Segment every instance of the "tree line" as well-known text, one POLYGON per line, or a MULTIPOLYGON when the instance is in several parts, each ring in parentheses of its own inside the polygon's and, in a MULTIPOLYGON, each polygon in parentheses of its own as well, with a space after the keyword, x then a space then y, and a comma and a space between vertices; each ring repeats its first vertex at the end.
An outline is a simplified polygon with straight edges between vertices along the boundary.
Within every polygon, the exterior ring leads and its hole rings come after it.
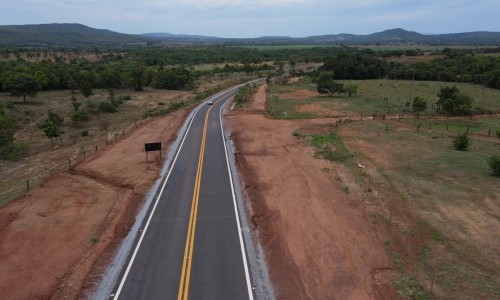
POLYGON ((318 71, 328 71, 333 72, 333 79, 379 79, 383 78, 411 80, 457 82, 480 84, 491 88, 500 89, 500 57, 496 56, 478 55, 471 50, 454 50, 446 48, 441 51, 442 57, 431 61, 421 62, 411 65, 406 65, 402 63, 388 60, 383 58, 387 53, 377 53, 371 50, 361 50, 354 52, 350 52, 340 53, 332 57, 326 58, 322 67, 318 71))

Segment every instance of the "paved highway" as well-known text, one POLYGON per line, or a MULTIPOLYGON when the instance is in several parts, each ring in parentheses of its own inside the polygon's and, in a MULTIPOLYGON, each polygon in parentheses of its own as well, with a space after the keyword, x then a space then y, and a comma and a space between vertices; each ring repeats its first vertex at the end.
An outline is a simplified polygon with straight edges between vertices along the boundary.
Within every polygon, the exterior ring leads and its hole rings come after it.
POLYGON ((213 97, 213 105, 206 104, 200 107, 193 117, 168 174, 161 185, 149 213, 145 218, 143 228, 114 289, 112 299, 253 299, 248 267, 241 234, 237 208, 233 195, 233 187, 230 179, 220 117, 222 105, 232 97, 236 89, 213 97))

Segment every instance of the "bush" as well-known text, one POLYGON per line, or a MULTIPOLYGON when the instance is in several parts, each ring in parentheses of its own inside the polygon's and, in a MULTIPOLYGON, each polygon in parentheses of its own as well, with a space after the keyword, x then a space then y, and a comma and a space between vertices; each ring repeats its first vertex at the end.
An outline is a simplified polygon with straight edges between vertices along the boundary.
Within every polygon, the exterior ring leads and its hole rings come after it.
POLYGON ((108 113, 112 113, 117 112, 117 107, 110 101, 104 101, 99 103, 99 109, 101 112, 108 113))
POLYGON ((496 130, 496 134, 497 138, 500 138, 500 129, 498 130, 496 130))
POLYGON ((124 97, 123 95, 123 100, 130 101, 128 100, 132 100, 132 97, 129 95, 125 95, 124 97))
POLYGON ((457 150, 462 151, 466 151, 469 145, 469 139, 467 134, 466 133, 456 136, 453 140, 453 147, 457 150))
POLYGON ((500 177, 500 155, 495 155, 491 157, 487 161, 495 176, 500 177))
POLYGON ((87 137, 89 134, 88 130, 82 130, 81 133, 82 138, 83 137, 87 137))
POLYGON ((17 161, 21 159, 24 155, 24 153, 26 149, 26 145, 9 143, 11 144, 8 144, 0 147, 0 158, 1 160, 12 161, 17 161))
POLYGON ((80 111, 72 111, 70 115, 70 118, 74 121, 85 121, 89 120, 89 115, 87 111, 83 110, 78 110, 80 111))
POLYGON ((151 109, 147 111, 143 114, 143 118, 144 118, 167 115, 168 114, 176 111, 188 105, 188 103, 183 101, 182 101, 170 104, 167 108, 155 109, 151 109))

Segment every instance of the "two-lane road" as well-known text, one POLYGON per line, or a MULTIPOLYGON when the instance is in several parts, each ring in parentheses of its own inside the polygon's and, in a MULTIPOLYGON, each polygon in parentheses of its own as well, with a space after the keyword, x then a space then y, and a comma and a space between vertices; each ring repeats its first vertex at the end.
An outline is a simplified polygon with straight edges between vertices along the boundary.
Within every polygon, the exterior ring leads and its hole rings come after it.
POLYGON ((241 235, 238 213, 228 167, 220 116, 223 104, 233 96, 236 89, 213 97, 214 105, 202 105, 194 115, 177 152, 171 167, 158 192, 148 215, 144 221, 143 230, 136 243, 114 290, 113 299, 253 299, 249 273, 241 235))

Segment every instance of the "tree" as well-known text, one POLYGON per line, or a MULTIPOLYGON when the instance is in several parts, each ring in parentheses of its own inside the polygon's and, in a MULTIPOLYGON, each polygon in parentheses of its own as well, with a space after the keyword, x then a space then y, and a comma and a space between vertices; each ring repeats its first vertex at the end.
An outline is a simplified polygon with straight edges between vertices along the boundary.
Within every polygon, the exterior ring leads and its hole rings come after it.
POLYGON ((322 94, 327 94, 331 96, 332 96, 336 93, 343 93, 344 91, 344 84, 336 82, 332 80, 328 80, 330 81, 325 81, 318 83, 317 87, 317 91, 322 94))
POLYGON ((11 73, 6 75, 3 84, 3 90, 10 92, 11 95, 18 97, 23 96, 24 103, 26 103, 26 96, 30 96, 34 97, 40 89, 40 87, 36 79, 32 76, 28 74, 22 73, 11 73))
POLYGON ((417 118, 419 117, 419 113, 426 110, 427 106, 427 101, 420 97, 415 97, 412 104, 413 108, 413 111, 417 113, 417 118))
POLYGON ((65 133, 59 127, 63 124, 64 120, 58 113, 54 112, 48 112, 48 117, 44 120, 40 126, 40 127, 44 132, 46 136, 52 140, 55 138, 59 137, 59 140, 62 147, 63 143, 62 142, 61 135, 65 133))
POLYGON ((495 176, 500 177, 500 155, 492 155, 487 161, 495 176))
POLYGON ((38 84, 41 90, 47 87, 49 83, 49 80, 45 73, 41 71, 36 71, 34 75, 34 77, 38 84))
POLYGON ((59 139, 61 146, 63 145, 62 142, 61 135, 65 133, 58 127, 58 126, 51 122, 47 122, 43 130, 46 136, 52 140, 55 138, 59 137, 59 139))
POLYGON ((82 103, 78 101, 79 100, 73 94, 71 97, 72 107, 73 105, 73 110, 70 114, 70 118, 74 121, 86 121, 89 119, 89 115, 87 111, 84 109, 80 110, 82 103))
POLYGON ((93 95, 92 87, 93 87, 94 80, 94 76, 90 72, 86 70, 83 70, 79 72, 79 82, 78 82, 80 90, 83 96, 87 98, 92 95, 93 95))
POLYGON ((144 89, 144 85, 147 80, 146 77, 146 68, 142 65, 137 64, 133 64, 129 67, 128 76, 128 80, 129 82, 133 87, 135 91, 143 91, 144 89))
POLYGON ((345 92, 347 93, 350 98, 352 95, 357 93, 358 86, 355 84, 346 84, 344 88, 345 92))
POLYGON ((75 96, 76 95, 72 95, 71 98, 71 100, 73 108, 74 111, 77 112, 81 106, 82 105, 81 102, 79 102, 75 96))
POLYGON ((7 145, 13 143, 14 139, 14 135, 16 126, 16 120, 11 116, 7 114, 2 106, 0 106, 0 147, 4 145, 7 145))
POLYGON ((457 150, 461 151, 465 151, 468 149, 469 143, 469 139, 467 134, 465 133, 463 134, 457 135, 453 140, 453 147, 457 150))
POLYGON ((162 70, 158 71, 155 76, 153 81, 153 85, 157 88, 164 89, 173 89, 178 90, 185 89, 192 85, 194 81, 194 77, 192 73, 188 69, 182 68, 172 68, 174 69, 162 70))
POLYGON ((110 88, 120 88, 122 84, 122 78, 120 74, 120 71, 116 68, 108 65, 99 75, 99 84, 101 87, 110 88))
POLYGON ((473 98, 467 95, 462 94, 457 87, 453 86, 454 87, 445 87, 441 88, 438 94, 439 99, 437 103, 438 107, 443 109, 448 113, 454 115, 467 115, 471 113, 472 107, 473 98))
POLYGON ((58 113, 49 111, 47 121, 51 123, 52 123, 57 126, 61 126, 64 122, 64 120, 58 113))

